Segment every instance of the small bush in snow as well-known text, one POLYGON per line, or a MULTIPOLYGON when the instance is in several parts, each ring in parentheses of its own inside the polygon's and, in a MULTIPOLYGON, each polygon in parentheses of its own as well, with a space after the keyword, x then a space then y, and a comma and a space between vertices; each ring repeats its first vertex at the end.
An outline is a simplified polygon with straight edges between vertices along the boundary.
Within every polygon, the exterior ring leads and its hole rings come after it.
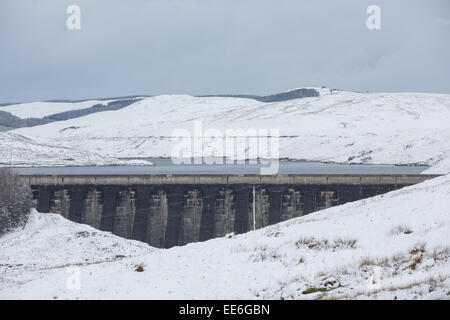
POLYGON ((412 233, 413 232, 412 229, 407 226, 403 225, 399 225, 391 230, 389 234, 392 235, 396 235, 405 234, 407 235, 412 233))
POLYGON ((144 264, 142 263, 138 264, 135 266, 135 271, 138 272, 142 272, 146 269, 144 269, 144 264))
POLYGON ((7 168, 0 168, 0 236, 11 229, 24 226, 29 216, 32 204, 32 197, 31 190, 27 183, 11 170, 7 168))

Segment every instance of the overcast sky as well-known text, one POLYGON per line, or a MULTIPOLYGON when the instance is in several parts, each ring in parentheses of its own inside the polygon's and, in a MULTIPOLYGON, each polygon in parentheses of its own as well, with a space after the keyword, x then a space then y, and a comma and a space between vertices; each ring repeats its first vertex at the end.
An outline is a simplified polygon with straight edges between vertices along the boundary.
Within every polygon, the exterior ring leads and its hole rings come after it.
POLYGON ((0 102, 19 102, 63 98, 90 98, 139 94, 226 94, 231 93, 268 94, 303 86, 324 86, 348 90, 376 92, 409 91, 450 93, 450 0, 340 0, 131 0, 127 1, 99 0, 0 0, 0 102), (69 30, 66 26, 67 8, 71 3, 81 7, 81 30, 69 30), (368 30, 366 9, 371 3, 381 7, 381 30, 368 30))

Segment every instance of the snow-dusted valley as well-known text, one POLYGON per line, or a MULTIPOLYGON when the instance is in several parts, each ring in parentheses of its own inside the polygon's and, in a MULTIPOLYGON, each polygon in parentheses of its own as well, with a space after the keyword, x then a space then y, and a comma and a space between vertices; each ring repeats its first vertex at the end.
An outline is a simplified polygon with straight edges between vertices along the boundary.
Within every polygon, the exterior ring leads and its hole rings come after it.
MULTIPOLYGON (((174 130, 182 128, 192 131, 194 120, 203 120, 204 129, 280 129, 280 156, 284 158, 342 163, 385 164, 426 164, 432 167, 423 173, 443 174, 437 178, 382 195, 337 206, 240 235, 229 234, 225 237, 168 249, 155 249, 144 243, 124 239, 88 226, 69 221, 58 215, 33 211, 26 227, 0 237, 0 299, 299 299, 450 299, 450 94, 402 93, 379 93, 367 94, 324 89, 317 89, 321 96, 269 102, 243 97, 196 97, 181 95, 146 97, 117 110, 101 111, 70 119, 0 133, 0 166, 31 166, 144 164, 141 160, 125 161, 117 158, 170 157, 172 146, 170 138, 174 130), (80 288, 67 286, 73 275, 67 269, 79 271, 80 288)), ((13 112, 19 117, 44 117, 54 114, 54 106, 37 110, 28 105, 21 111, 20 105, 0 107, 0 111, 13 112)), ((64 105, 64 111, 81 109, 83 104, 64 105)))
POLYGON ((332 208, 241 235, 226 237, 167 250, 153 248, 138 242, 119 238, 84 225, 72 223, 59 216, 34 212, 25 228, 0 237, 0 299, 109 299, 212 299, 217 298, 244 299, 450 299, 450 176, 448 175, 380 196, 332 208), (80 288, 68 285, 75 271, 68 267, 79 267, 80 288))
POLYGON ((168 95, 145 98, 119 110, 100 112, 64 121, 59 121, 29 128, 20 128, 12 132, 46 144, 86 151, 109 157, 170 157, 173 144, 170 138, 175 129, 186 129, 192 132, 194 120, 202 120, 204 129, 213 128, 223 132, 227 129, 272 129, 280 129, 280 157, 312 161, 329 161, 341 163, 396 164, 423 164, 436 165, 434 173, 447 173, 449 167, 445 164, 450 155, 450 94, 400 93, 377 93, 369 94, 319 89, 320 96, 276 102, 263 102, 253 99, 225 97, 200 97, 168 95))

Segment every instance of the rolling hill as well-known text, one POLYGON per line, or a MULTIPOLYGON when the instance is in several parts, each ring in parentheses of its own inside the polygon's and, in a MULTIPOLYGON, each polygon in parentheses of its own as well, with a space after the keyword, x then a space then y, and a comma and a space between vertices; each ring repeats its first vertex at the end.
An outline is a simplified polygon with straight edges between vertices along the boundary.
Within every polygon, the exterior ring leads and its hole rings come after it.
MULTIPOLYGON (((450 158, 450 94, 402 93, 358 93, 325 89, 317 89, 321 96, 273 102, 264 102, 248 98, 226 97, 197 97, 182 95, 168 95, 145 98, 118 110, 100 112, 73 119, 33 127, 13 130, 17 133, 43 143, 93 152, 110 157, 170 157, 173 146, 171 139, 173 132, 178 129, 185 129, 192 133, 194 121, 202 121, 204 129, 216 129, 225 134, 227 129, 280 129, 280 157, 312 161, 324 161, 344 163, 393 164, 421 164, 436 165, 450 158)), ((448 166, 437 167, 447 173, 448 166)))

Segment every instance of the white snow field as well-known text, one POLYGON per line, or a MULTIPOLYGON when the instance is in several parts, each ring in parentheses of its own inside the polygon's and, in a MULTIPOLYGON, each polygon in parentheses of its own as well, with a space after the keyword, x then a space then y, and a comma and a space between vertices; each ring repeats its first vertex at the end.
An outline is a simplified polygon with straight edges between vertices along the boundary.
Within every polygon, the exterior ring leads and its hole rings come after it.
POLYGON ((143 160, 120 160, 110 157, 106 157, 84 150, 76 150, 65 147, 59 147, 45 143, 39 143, 29 138, 9 132, 0 132, 0 166, 5 167, 18 167, 41 166, 74 166, 113 165, 151 165, 151 163, 143 160))
POLYGON ((231 236, 169 249, 153 249, 144 244, 118 238, 108 233, 95 230, 88 226, 70 222, 57 215, 33 213, 24 230, 18 230, 0 238, 0 299, 265 299, 450 299, 450 174, 412 186, 375 197, 335 207, 237 236, 231 236), (79 289, 73 279, 76 274, 80 275, 79 289))
POLYGON ((100 104, 105 105, 114 100, 86 100, 88 101, 76 102, 35 102, 18 104, 14 104, 6 106, 0 106, 0 111, 10 112, 13 115, 22 119, 33 118, 41 118, 55 114, 64 112, 89 108, 96 104, 100 104))
POLYGON ((116 111, 101 112, 78 118, 30 128, 22 128, 14 131, 23 135, 42 142, 89 151, 112 157, 170 157, 173 146, 170 138, 175 129, 186 129, 193 133, 194 120, 202 120, 204 129, 219 129, 224 135, 226 129, 280 129, 280 156, 293 159, 345 163, 396 164, 420 164, 435 165, 447 160, 447 164, 434 167, 441 173, 450 172, 448 161, 450 157, 450 94, 404 93, 378 93, 368 94, 320 89, 321 96, 270 103, 259 102, 251 99, 216 97, 195 97, 183 95, 166 95, 147 98, 116 111))

